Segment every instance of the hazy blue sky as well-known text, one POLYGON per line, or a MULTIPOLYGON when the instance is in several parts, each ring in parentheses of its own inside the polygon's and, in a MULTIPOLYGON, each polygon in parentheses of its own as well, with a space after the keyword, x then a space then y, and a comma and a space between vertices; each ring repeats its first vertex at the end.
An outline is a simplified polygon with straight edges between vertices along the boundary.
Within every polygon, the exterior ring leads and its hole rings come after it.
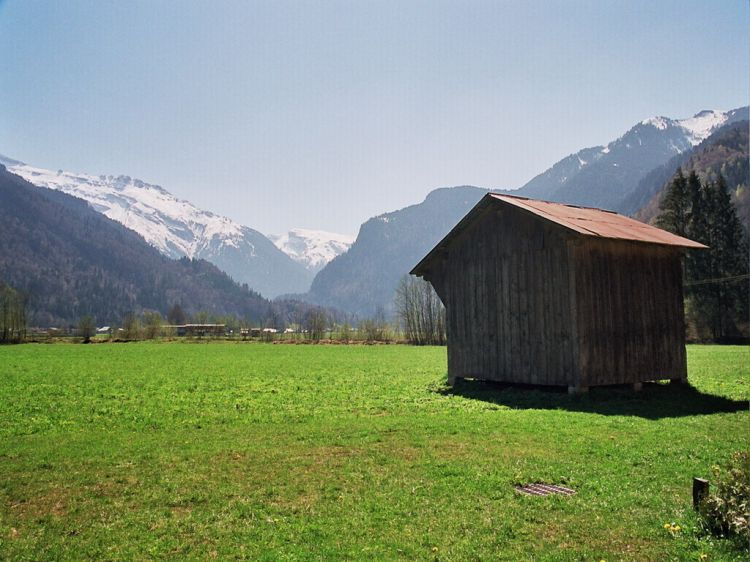
POLYGON ((478 2, 267 1, 145 2, 0 0, 0 153, 43 167, 93 173, 126 174, 159 184, 179 196, 267 233, 278 233, 295 226, 354 233, 369 216, 418 202, 435 187, 465 184, 509 188, 518 187, 568 153, 614 139, 639 120, 656 114, 684 118, 706 108, 729 109, 747 104, 750 93, 750 18, 747 0, 478 2))

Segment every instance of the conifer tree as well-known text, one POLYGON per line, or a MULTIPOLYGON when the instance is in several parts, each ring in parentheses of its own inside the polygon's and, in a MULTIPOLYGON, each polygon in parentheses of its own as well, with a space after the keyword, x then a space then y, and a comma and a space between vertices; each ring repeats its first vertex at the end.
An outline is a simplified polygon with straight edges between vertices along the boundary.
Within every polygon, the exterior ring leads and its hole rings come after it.
POLYGON ((688 252, 685 265, 686 293, 695 321, 709 330, 713 339, 720 339, 734 334, 737 320, 747 321, 750 296, 747 280, 733 278, 749 273, 750 269, 747 239, 729 192, 724 177, 720 174, 716 182, 702 184, 694 170, 687 179, 679 169, 660 206, 662 212, 657 221, 658 225, 678 235, 685 236, 708 246, 709 250, 695 250, 688 252))
POLYGON ((675 177, 670 184, 664 197, 660 204, 661 213, 657 219, 657 224, 659 227, 674 233, 680 236, 686 236, 690 205, 691 202, 689 197, 687 183, 681 168, 678 168, 677 173, 675 177))
MULTIPOLYGON (((709 234, 708 216, 710 212, 705 190, 694 170, 688 176, 686 187, 686 194, 690 204, 686 228, 686 237, 710 247, 711 242, 709 234)), ((693 251, 687 253, 685 267, 685 276, 688 282, 711 277, 711 255, 709 251, 693 251)), ((688 285, 687 293, 689 297, 699 290, 688 285)))
POLYGON ((714 338, 722 338, 730 334, 736 320, 740 318, 746 319, 749 294, 747 282, 743 280, 732 280, 732 278, 747 274, 750 267, 750 261, 748 257, 748 245, 743 227, 738 217, 724 178, 720 173, 716 183, 705 185, 705 195, 708 205, 708 219, 710 267, 709 276, 703 279, 720 279, 724 280, 706 285, 704 300, 708 306, 708 313, 714 338))

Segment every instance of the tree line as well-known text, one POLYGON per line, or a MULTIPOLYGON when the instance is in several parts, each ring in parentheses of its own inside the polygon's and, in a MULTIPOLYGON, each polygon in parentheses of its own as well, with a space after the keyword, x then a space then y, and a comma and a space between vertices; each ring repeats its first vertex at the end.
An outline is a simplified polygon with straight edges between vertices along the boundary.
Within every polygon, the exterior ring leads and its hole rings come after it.
MULTIPOLYGON (((122 323, 109 327, 107 335, 111 339, 123 341, 148 340, 177 336, 180 327, 187 325, 207 325, 222 326, 223 330, 218 332, 212 328, 205 334, 214 337, 258 337, 257 333, 265 342, 279 339, 312 341, 333 340, 343 342, 358 341, 389 342, 399 338, 398 330, 385 320, 385 316, 381 313, 372 318, 356 321, 329 309, 301 302, 299 307, 290 314, 271 314, 263 321, 244 320, 232 315, 218 315, 203 311, 188 315, 178 303, 169 308, 166 318, 156 311, 130 312, 125 314, 122 323)), ((84 315, 79 321, 73 335, 82 338, 84 343, 89 343, 97 332, 96 319, 90 315, 84 315)), ((192 333, 202 336, 200 330, 192 333)))
POLYGON ((741 329, 747 329, 750 295, 750 264, 747 235, 739 218, 723 175, 719 174, 716 181, 701 180, 694 170, 686 177, 679 168, 668 186, 660 205, 661 212, 656 221, 661 228, 696 241, 708 246, 708 250, 691 250, 687 253, 684 270, 687 321, 695 336, 700 339, 719 341, 736 338, 741 335, 741 329))

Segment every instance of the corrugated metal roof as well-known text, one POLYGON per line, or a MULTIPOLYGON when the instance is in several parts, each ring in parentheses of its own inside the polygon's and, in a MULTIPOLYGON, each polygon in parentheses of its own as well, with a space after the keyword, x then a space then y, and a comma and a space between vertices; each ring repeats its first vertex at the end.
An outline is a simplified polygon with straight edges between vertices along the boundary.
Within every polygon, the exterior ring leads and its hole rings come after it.
POLYGON ((630 241, 686 248, 706 248, 705 245, 610 211, 594 208, 577 206, 493 193, 488 193, 412 270, 411 274, 420 275, 427 264, 436 253, 445 248, 450 240, 458 233, 465 229, 478 215, 480 211, 496 201, 505 203, 555 223, 582 235, 600 238, 630 241))
POLYGON ((581 207, 499 194, 488 194, 492 198, 503 201, 584 235, 613 239, 627 240, 688 248, 707 248, 702 244, 694 241, 613 212, 595 208, 581 207))

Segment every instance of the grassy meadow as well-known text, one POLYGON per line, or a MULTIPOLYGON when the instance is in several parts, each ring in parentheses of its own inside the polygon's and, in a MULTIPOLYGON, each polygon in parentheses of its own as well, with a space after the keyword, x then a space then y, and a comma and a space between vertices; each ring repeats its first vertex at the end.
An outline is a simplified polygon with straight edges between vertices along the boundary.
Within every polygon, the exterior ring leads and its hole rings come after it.
POLYGON ((691 507, 692 476, 709 476, 711 466, 727 459, 732 451, 750 447, 750 347, 689 346, 689 386, 647 385, 639 396, 623 389, 593 389, 589 396, 572 397, 563 392, 498 387, 467 381, 452 391, 445 386, 446 349, 399 346, 334 346, 225 343, 195 344, 165 343, 0 346, 0 560, 129 559, 371 560, 392 559, 457 560, 742 560, 745 555, 721 540, 703 535, 691 507), (524 497, 514 491, 514 484, 540 481, 563 484, 578 490, 572 497, 524 497))

